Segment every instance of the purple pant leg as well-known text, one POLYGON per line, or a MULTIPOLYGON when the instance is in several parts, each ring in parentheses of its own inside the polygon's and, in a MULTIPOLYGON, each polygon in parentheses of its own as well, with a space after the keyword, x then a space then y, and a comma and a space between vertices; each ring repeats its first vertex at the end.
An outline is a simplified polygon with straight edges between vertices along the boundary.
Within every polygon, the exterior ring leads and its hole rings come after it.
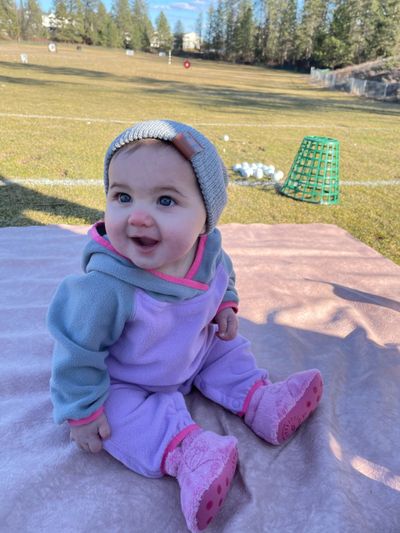
POLYGON ((265 369, 259 369, 250 348, 250 342, 239 334, 231 341, 220 340, 216 335, 201 370, 196 377, 194 381, 195 386, 208 398, 235 413, 239 413, 242 409, 247 395, 254 384, 261 379, 267 379, 268 374, 265 369))
POLYGON ((104 442, 104 449, 130 469, 146 477, 157 478, 163 475, 160 470, 162 458, 166 447, 177 434, 194 421, 187 410, 183 396, 180 392, 162 393, 150 393, 134 385, 114 383, 111 387, 109 396, 105 404, 105 412, 111 427, 111 437, 104 442))

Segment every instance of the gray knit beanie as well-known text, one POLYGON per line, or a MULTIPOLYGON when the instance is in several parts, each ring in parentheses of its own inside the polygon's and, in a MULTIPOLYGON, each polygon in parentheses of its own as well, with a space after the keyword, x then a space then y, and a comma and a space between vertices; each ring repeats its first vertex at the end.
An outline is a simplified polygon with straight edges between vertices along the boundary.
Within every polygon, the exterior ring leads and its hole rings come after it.
POLYGON ((191 163, 202 194, 207 214, 206 227, 206 232, 209 233, 214 229, 227 201, 226 189, 228 181, 227 171, 214 145, 203 135, 195 129, 185 124, 168 120, 152 120, 138 123, 122 132, 110 145, 105 157, 104 170, 104 185, 107 193, 109 184, 109 167, 112 158, 119 149, 132 142, 142 139, 157 139, 171 142, 191 163))

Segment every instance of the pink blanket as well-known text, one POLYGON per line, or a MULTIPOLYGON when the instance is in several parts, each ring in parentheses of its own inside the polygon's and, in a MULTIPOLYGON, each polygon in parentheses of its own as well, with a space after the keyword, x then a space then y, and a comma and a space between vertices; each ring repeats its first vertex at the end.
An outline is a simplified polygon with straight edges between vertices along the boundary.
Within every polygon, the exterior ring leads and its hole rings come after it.
MULTIPOLYGON (((225 246, 235 262, 240 299, 241 332, 251 339, 258 362, 269 369, 273 381, 305 368, 319 367, 325 378, 325 394, 318 410, 290 441, 278 448, 266 444, 251 432, 240 419, 194 392, 186 399, 196 422, 217 432, 234 434, 239 440, 240 463, 233 485, 223 508, 207 532, 336 533, 372 532, 400 533, 400 268, 334 225, 231 225, 221 226, 225 246)), ((47 306, 58 283, 66 274, 80 271, 80 252, 86 240, 87 227, 67 226, 8 228, 0 229, 0 332, 1 362, 0 383, 1 405, 0 432, 0 531, 10 533, 118 533, 174 533, 187 531, 179 507, 178 486, 173 478, 153 480, 140 477, 103 452, 93 456, 78 450, 69 440, 68 427, 53 424, 48 389, 52 342, 44 324, 47 306)))

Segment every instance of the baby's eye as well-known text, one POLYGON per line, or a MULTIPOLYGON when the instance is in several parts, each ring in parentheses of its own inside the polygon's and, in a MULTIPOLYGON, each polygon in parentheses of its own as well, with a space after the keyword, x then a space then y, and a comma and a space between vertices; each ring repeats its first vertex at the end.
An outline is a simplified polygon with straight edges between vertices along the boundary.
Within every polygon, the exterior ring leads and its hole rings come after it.
POLYGON ((158 202, 161 206, 168 207, 175 205, 176 202, 169 196, 161 196, 158 201, 158 202))
POLYGON ((119 203, 123 204, 131 202, 131 197, 129 194, 125 193, 119 193, 117 194, 117 198, 119 202, 119 203))

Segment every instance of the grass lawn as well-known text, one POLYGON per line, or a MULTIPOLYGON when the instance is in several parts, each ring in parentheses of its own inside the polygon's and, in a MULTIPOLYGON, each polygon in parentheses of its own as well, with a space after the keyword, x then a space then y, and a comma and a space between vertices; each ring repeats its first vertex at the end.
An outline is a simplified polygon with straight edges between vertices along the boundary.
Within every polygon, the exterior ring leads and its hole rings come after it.
POLYGON ((273 164, 287 174, 303 137, 307 135, 329 136, 339 140, 341 149, 341 197, 339 206, 319 206, 296 201, 280 196, 274 191, 231 185, 229 189, 230 202, 220 223, 306 223, 319 222, 336 224, 400 265, 400 106, 355 97, 310 85, 309 76, 270 69, 193 60, 191 69, 183 69, 182 59, 174 58, 170 66, 167 59, 143 53, 129 58, 123 51, 59 45, 57 53, 50 53, 45 44, 28 45, 0 41, 0 181, 13 180, 12 184, 0 187, 0 226, 65 223, 89 224, 101 216, 104 205, 104 195, 101 186, 88 180, 101 180, 104 151, 115 135, 135 121, 153 118, 170 118, 190 123, 209 136, 219 149, 227 166, 247 160, 273 164), (398 185, 364 186, 365 181, 397 181, 398 185), (28 54, 28 65, 20 63, 20 53, 28 54), (360 185, 346 185, 345 181, 360 182, 360 185), (228 142, 222 141, 225 133, 231 138, 228 142))

